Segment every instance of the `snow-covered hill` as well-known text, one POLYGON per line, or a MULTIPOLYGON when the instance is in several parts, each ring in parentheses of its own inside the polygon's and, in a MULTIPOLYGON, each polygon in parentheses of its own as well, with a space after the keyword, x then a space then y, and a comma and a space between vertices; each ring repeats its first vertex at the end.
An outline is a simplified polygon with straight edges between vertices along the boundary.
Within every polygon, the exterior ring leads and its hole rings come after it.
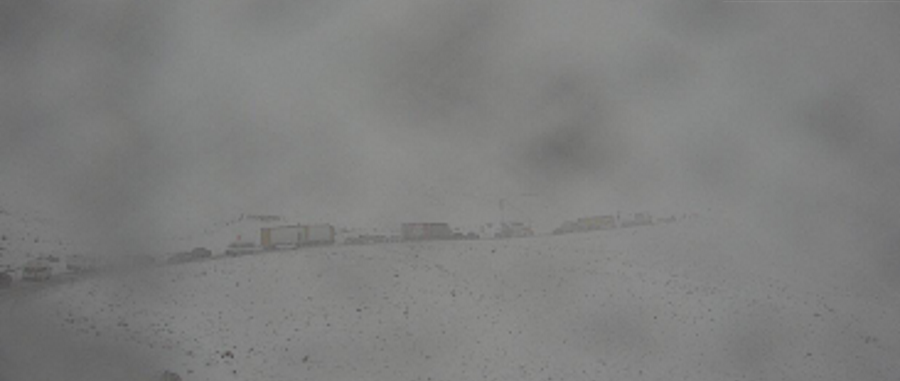
POLYGON ((777 256, 750 257, 757 249, 744 242, 729 242, 728 225, 720 221, 689 221, 677 224, 583 234, 523 239, 326 247, 194 263, 120 277, 112 274, 41 291, 26 297, 0 299, 0 379, 134 379, 170 368, 187 380, 589 380, 607 379, 672 380, 774 379, 885 380, 900 374, 900 331, 898 302, 854 297, 785 260, 772 267, 777 256))

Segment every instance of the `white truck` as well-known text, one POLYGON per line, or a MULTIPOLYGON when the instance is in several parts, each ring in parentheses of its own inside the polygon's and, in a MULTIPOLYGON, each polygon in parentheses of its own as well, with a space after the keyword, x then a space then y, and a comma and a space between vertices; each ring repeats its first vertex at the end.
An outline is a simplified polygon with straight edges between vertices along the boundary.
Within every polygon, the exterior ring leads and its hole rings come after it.
POLYGON ((300 245, 305 230, 303 226, 299 225, 293 226, 267 227, 261 229, 260 243, 263 248, 267 250, 272 250, 287 247, 296 247, 300 245))

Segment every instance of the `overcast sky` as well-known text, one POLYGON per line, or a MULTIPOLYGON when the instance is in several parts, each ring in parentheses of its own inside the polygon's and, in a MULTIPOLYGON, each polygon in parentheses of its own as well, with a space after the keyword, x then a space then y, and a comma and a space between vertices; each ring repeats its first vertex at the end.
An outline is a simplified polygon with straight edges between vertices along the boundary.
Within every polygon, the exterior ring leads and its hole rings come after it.
POLYGON ((509 197, 513 218, 527 218, 551 227, 566 218, 620 211, 693 212, 715 211, 763 221, 775 241, 813 243, 812 235, 864 239, 878 255, 893 245, 897 226, 900 99, 900 6, 891 3, 759 2, 692 1, 688 2, 332 0, 73 1, 60 2, 12 1, 0 5, 0 129, 0 171, 4 201, 48 210, 90 232, 116 230, 125 242, 165 235, 173 230, 197 228, 244 213, 280 213, 298 221, 361 225, 423 220, 479 223, 499 219, 498 198, 509 197))

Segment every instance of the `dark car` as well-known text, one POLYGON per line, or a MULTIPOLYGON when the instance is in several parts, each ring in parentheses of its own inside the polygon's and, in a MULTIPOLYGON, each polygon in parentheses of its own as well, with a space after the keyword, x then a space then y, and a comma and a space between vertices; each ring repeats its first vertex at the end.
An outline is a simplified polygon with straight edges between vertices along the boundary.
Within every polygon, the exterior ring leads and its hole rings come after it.
POLYGON ((201 247, 198 247, 193 249, 190 253, 192 257, 197 258, 195 259, 209 258, 212 256, 212 252, 209 249, 201 247))
POLYGON ((184 263, 192 261, 194 258, 190 252, 180 252, 172 255, 166 259, 166 263, 171 264, 184 263))
POLYGON ((167 259, 167 263, 171 264, 178 263, 182 263, 194 261, 209 258, 212 256, 212 252, 208 249, 202 247, 198 247, 186 252, 180 252, 175 254, 171 256, 167 259))
POLYGON ((22 280, 40 282, 49 280, 52 275, 52 268, 48 263, 42 260, 36 259, 26 263, 23 269, 22 280))

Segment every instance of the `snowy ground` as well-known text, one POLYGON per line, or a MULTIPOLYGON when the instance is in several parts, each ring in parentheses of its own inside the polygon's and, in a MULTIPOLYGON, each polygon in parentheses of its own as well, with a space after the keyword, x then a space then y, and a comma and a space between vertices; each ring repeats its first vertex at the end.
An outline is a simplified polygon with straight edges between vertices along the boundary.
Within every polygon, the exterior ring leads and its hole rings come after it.
POLYGON ((674 224, 595 233, 510 240, 466 241, 316 248, 194 263, 122 275, 106 275, 58 286, 0 296, 0 380, 78 379, 140 379, 168 367, 189 380, 718 380, 741 379, 900 380, 900 307, 895 299, 879 300, 855 296, 835 283, 820 282, 794 262, 784 261, 773 267, 774 255, 752 259, 729 254, 729 245, 708 232, 717 222, 688 221, 674 224))

